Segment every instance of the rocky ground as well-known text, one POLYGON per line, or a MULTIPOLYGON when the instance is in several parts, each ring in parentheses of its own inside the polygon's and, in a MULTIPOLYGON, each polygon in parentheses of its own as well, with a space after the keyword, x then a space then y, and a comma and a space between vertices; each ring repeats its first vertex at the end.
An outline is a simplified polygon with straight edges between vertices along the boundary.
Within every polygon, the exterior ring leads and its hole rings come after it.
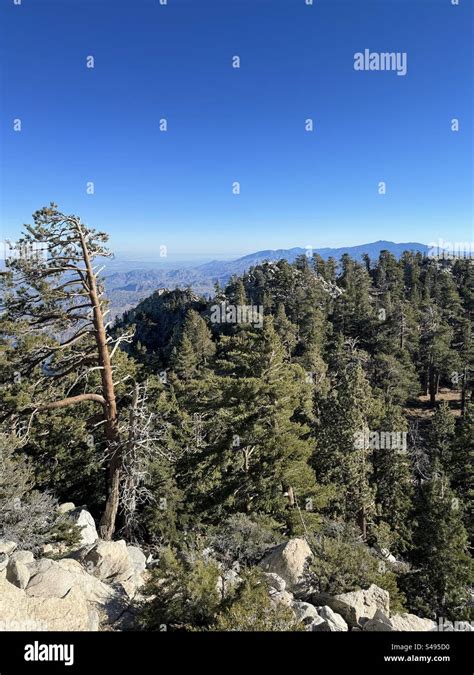
MULTIPOLYGON (((149 573, 146 569, 154 564, 138 547, 129 545, 123 540, 108 542, 99 539, 93 518, 87 510, 68 503, 58 507, 75 523, 81 527, 81 541, 74 552, 63 552, 59 546, 45 545, 41 558, 35 558, 31 552, 20 550, 14 542, 0 540, 0 630, 23 631, 75 631, 124 630, 133 628, 138 602, 143 599, 140 593, 149 573)), ((305 571, 312 554, 305 539, 294 538, 272 549, 263 559, 260 564, 265 572, 270 596, 275 604, 282 603, 292 609, 296 619, 303 623, 308 631, 438 631, 438 623, 410 614, 391 614, 389 593, 373 584, 369 588, 333 596, 315 593, 305 585, 305 571)), ((231 568, 222 571, 218 588, 224 596, 227 590, 241 581, 237 570, 231 568)), ((444 623, 443 630, 451 629, 444 623)), ((468 624, 463 630, 471 629, 468 624)))

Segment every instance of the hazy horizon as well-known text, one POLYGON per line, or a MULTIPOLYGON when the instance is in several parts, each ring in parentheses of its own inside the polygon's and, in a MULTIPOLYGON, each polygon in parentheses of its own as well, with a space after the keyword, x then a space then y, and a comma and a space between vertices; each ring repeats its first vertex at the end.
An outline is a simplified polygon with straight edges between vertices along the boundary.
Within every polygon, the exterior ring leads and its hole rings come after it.
MULTIPOLYGON (((250 249, 237 253, 233 253, 229 252, 228 254, 210 253, 206 255, 197 254, 193 257, 190 253, 183 257, 175 258, 171 256, 161 257, 158 251, 151 253, 141 255, 137 254, 132 254, 122 251, 115 251, 113 260, 127 262, 134 262, 154 264, 159 263, 164 266, 168 266, 176 264, 192 266, 191 265, 208 262, 215 260, 236 260, 246 256, 263 251, 267 251, 289 250, 298 248, 305 249, 307 245, 295 244, 287 247, 279 246, 273 248, 257 249, 250 249)), ((420 244, 428 246, 431 242, 422 242, 413 240, 409 241, 395 241, 387 239, 379 239, 372 241, 364 241, 349 245, 347 244, 318 246, 317 244, 310 247, 315 250, 324 249, 334 249, 347 248, 369 245, 376 243, 380 241, 385 241, 396 244, 420 244)))

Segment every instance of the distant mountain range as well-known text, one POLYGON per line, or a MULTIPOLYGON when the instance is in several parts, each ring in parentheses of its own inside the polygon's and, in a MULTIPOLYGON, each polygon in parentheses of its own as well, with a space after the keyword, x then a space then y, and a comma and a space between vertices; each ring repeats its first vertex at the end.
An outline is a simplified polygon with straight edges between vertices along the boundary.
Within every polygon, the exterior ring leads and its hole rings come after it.
MULTIPOLYGON (((149 263, 138 269, 138 262, 132 262, 128 271, 126 261, 121 261, 120 272, 105 273, 106 290, 111 303, 111 313, 115 316, 136 305, 139 301, 159 288, 173 288, 191 286, 197 294, 211 295, 214 290, 214 285, 217 281, 223 286, 233 274, 240 275, 252 267, 266 261, 277 261, 283 259, 293 263, 298 256, 307 253, 307 248, 296 247, 289 249, 263 250, 229 261, 216 260, 195 266, 188 266, 172 269, 168 266, 164 269, 153 269, 149 263)), ((417 242, 397 243, 382 240, 376 242, 349 247, 312 249, 312 253, 317 253, 326 261, 330 256, 338 260, 346 253, 359 261, 365 253, 372 259, 376 259, 382 250, 387 250, 397 257, 407 250, 426 254, 430 248, 426 245, 417 242)))
MULTIPOLYGON (((232 274, 241 274, 251 267, 266 261, 277 261, 283 259, 293 263, 299 255, 306 254, 309 249, 298 247, 289 249, 265 250, 250 254, 232 261, 212 261, 201 265, 195 268, 206 275, 212 276, 220 280, 228 279, 232 274)), ((350 247, 310 249, 312 253, 318 253, 325 261, 330 257, 339 260, 343 254, 348 254, 355 259, 360 260, 364 254, 368 254, 371 258, 377 258, 382 250, 388 250, 398 258, 405 250, 418 251, 424 253, 428 251, 429 247, 423 244, 413 242, 407 243, 396 243, 382 240, 377 242, 350 247)))

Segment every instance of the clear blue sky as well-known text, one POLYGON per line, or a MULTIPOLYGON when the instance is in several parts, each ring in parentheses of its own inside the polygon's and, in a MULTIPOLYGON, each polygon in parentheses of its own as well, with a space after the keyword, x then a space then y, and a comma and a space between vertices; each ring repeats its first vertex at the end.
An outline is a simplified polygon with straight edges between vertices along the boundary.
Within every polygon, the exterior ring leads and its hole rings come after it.
POLYGON ((472 241, 472 2, 465 0, 453 7, 450 0, 315 0, 311 7, 302 0, 169 0, 165 7, 156 0, 23 0, 20 6, 1 0, 1 67, 2 237, 15 237, 36 208, 54 199, 63 210, 81 215, 87 223, 110 233, 112 245, 120 255, 153 256, 164 243, 171 259, 238 255, 261 249, 300 246, 350 245, 381 239, 400 241, 472 241), (409 73, 354 71, 354 53, 365 50, 407 52, 409 73), (303 130, 306 118, 314 118, 314 133, 303 130), (460 118, 460 132, 451 132, 451 118, 460 118), (168 132, 159 132, 159 119, 168 118, 168 132), (378 195, 378 181, 386 181, 387 195, 378 195), (241 183, 241 195, 232 195, 233 180, 241 183), (232 56, 240 55, 241 69, 232 69, 232 56), (22 119, 22 132, 13 131, 13 119, 22 119), (86 68, 86 56, 94 55, 95 69, 86 68), (95 194, 86 194, 86 182, 94 181, 95 194))

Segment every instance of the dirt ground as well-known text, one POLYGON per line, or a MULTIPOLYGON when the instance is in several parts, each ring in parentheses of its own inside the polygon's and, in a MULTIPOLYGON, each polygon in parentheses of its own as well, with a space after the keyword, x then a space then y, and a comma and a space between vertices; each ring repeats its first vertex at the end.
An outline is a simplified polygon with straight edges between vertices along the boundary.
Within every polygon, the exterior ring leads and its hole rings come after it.
MULTIPOLYGON (((408 416, 414 419, 429 419, 433 414, 435 410, 429 406, 429 395, 422 395, 418 397, 417 402, 405 408, 405 411, 408 416)), ((452 412, 455 417, 459 417, 461 414, 461 391, 455 391, 445 388, 440 388, 439 393, 436 398, 437 404, 443 401, 447 401, 452 412)))

